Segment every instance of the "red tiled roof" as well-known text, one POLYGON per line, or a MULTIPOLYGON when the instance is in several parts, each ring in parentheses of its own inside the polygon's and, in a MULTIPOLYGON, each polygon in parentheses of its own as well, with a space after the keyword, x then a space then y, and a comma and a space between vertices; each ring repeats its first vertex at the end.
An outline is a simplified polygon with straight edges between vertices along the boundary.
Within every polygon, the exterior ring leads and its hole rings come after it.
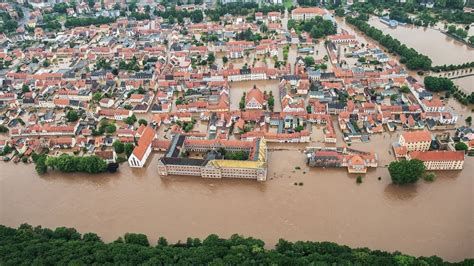
POLYGON ((138 146, 133 150, 133 154, 137 159, 142 160, 143 157, 147 149, 151 144, 155 136, 155 132, 153 128, 147 126, 138 141, 138 146))
POLYGON ((415 151, 410 153, 411 160, 412 159, 417 159, 423 161, 463 161, 464 159, 464 152, 462 151, 425 151, 423 152, 419 151, 415 151))
POLYGON ((405 140, 405 142, 409 143, 422 142, 426 142, 431 141, 431 136, 430 132, 426 130, 421 130, 423 131, 418 131, 406 132, 402 133, 402 135, 405 140))

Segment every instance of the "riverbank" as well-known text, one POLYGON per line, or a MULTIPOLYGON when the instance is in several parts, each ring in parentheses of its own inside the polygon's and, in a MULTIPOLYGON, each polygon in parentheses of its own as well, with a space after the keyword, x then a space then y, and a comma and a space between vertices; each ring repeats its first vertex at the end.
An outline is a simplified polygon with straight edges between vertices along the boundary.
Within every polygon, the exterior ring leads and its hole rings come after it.
MULTIPOLYGON (((399 250, 415 256, 429 256, 434 254, 451 261, 457 261, 472 255, 474 232, 472 205, 474 184, 470 174, 474 169, 472 159, 468 156, 464 171, 439 174, 435 183, 420 182, 414 186, 400 187, 392 185, 386 168, 371 170, 363 179, 363 184, 357 185, 355 181, 356 175, 349 175, 342 169, 316 169, 306 167, 304 154, 298 150, 269 152, 269 180, 263 183, 241 180, 206 180, 190 177, 172 177, 160 178, 157 173, 157 161, 159 156, 154 155, 145 169, 121 167, 117 173, 93 175, 49 173, 38 177, 32 165, 0 163, 0 186, 1 190, 0 223, 15 227, 24 222, 51 227, 65 226, 74 227, 83 232, 96 232, 106 241, 113 241, 126 232, 144 232, 154 244, 160 236, 166 236, 171 242, 185 241, 188 236, 202 238, 212 233, 225 237, 237 233, 263 239, 270 248, 276 244, 278 239, 331 241, 356 247, 360 246, 391 251, 399 250), (294 182, 303 184, 295 187, 294 182)), ((368 150, 371 146, 386 142, 388 147, 389 140, 382 137, 371 144, 354 144, 354 148, 368 150)), ((381 165, 387 162, 391 156, 386 150, 381 156, 381 165)))
MULTIPOLYGON (((95 233, 87 233, 83 235, 73 228, 60 227, 54 230, 23 224, 18 229, 0 226, 0 248, 4 251, 0 256, 0 261, 8 265, 25 264, 45 264, 50 265, 61 264, 102 264, 107 263, 120 264, 160 264, 171 265, 180 264, 207 265, 211 264, 238 265, 244 264, 267 265, 285 265, 289 263, 298 265, 319 264, 336 264, 391 265, 398 264, 403 261, 408 261, 412 264, 440 265, 446 263, 441 258, 434 256, 417 258, 398 253, 392 253, 364 248, 352 248, 328 242, 298 242, 294 243, 280 239, 275 249, 265 249, 263 240, 237 235, 233 235, 227 239, 214 235, 210 235, 204 239, 194 238, 188 238, 185 243, 168 243, 165 238, 160 238, 157 244, 150 243, 145 235, 137 233, 127 233, 120 240, 105 244, 95 233), (30 250, 36 250, 33 255, 30 250)), ((459 263, 466 265, 471 264, 474 259, 466 259, 459 263)))

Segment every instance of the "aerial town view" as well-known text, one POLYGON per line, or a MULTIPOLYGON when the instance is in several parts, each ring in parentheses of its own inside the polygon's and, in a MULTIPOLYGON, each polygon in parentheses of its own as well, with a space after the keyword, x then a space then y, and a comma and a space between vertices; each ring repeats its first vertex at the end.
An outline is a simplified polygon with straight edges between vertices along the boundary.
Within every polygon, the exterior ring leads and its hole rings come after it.
POLYGON ((474 67, 474 0, 132 0, 2 0, 0 10, 0 265, 113 264, 190 265, 310 265, 474 265, 474 67))

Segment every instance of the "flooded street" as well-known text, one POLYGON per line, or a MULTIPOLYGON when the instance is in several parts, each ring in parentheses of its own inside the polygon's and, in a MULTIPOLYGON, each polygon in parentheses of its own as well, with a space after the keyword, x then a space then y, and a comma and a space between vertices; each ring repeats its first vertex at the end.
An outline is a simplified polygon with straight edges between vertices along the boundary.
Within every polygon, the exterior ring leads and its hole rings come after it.
MULTIPOLYGON (((126 232, 142 232, 148 235, 152 243, 156 243, 159 236, 166 236, 170 241, 185 240, 188 236, 203 237, 213 232, 228 238, 234 232, 263 239, 270 247, 276 243, 280 237, 290 240, 332 241, 353 246, 361 246, 392 251, 398 250, 414 255, 438 255, 446 259, 454 261, 473 256, 474 222, 473 198, 474 190, 473 180, 470 174, 474 171, 472 158, 467 158, 464 171, 440 174, 434 183, 420 181, 417 185, 400 188, 392 185, 386 168, 369 171, 361 185, 355 184, 355 175, 348 175, 344 169, 310 169, 306 167, 304 155, 296 149, 304 146, 296 145, 288 147, 294 150, 269 152, 269 181, 262 183, 238 180, 206 180, 190 177, 174 177, 160 178, 157 173, 158 154, 154 155, 147 168, 133 170, 124 165, 117 174, 90 176, 78 174, 66 175, 53 172, 39 178, 32 165, 0 163, 0 225, 17 226, 24 222, 47 227, 68 226, 77 228, 81 232, 96 232, 107 241, 112 241, 126 232), (302 182, 303 186, 295 186, 294 182, 302 182), (299 165, 302 170, 292 170, 299 165)), ((372 141, 374 145, 389 144, 389 140, 381 137, 372 141)), ((370 150, 372 145, 354 143, 354 147, 370 150)), ((388 155, 382 155, 381 165, 385 164, 388 155)))
POLYGON ((386 34, 390 35, 409 47, 413 48, 421 53, 426 55, 432 59, 433 65, 454 64, 462 64, 462 63, 474 61, 474 49, 452 38, 447 36, 436 29, 419 27, 407 25, 408 26, 399 26, 396 28, 391 28, 379 21, 378 17, 371 17, 369 20, 369 24, 381 30, 386 34))

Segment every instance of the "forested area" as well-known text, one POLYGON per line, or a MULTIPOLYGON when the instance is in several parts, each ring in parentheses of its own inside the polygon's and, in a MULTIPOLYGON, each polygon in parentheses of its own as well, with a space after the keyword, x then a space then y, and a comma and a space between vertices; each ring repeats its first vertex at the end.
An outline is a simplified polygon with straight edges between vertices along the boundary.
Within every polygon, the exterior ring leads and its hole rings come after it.
MULTIPOLYGON (((23 224, 17 229, 0 225, 0 265, 46 265, 69 264, 77 265, 86 264, 120 264, 135 265, 139 264, 162 265, 180 264, 191 265, 202 265, 206 264, 221 265, 311 265, 436 265, 451 265, 437 256, 427 257, 414 257, 396 252, 392 253, 364 248, 353 249, 349 247, 329 242, 305 242, 299 241, 294 243, 281 239, 274 249, 264 249, 264 242, 258 239, 250 238, 234 235, 228 239, 223 239, 215 235, 210 235, 202 241, 196 238, 190 238, 184 243, 169 244, 165 238, 161 237, 155 246, 150 243, 145 235, 141 234, 128 233, 111 243, 104 243, 95 233, 87 233, 82 235, 72 228, 59 227, 54 230, 23 224)), ((467 259, 456 265, 473 265, 474 259, 467 259)))

